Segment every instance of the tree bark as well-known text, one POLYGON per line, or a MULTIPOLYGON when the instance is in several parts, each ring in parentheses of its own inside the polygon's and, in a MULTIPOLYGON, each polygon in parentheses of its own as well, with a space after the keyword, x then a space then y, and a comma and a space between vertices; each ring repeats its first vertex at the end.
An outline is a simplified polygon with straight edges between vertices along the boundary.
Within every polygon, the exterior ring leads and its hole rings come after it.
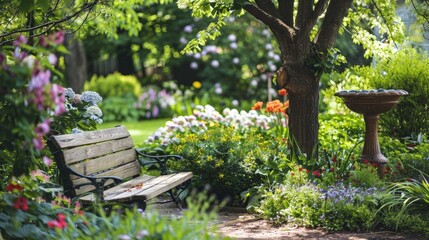
POLYGON ((83 47, 78 40, 74 39, 72 35, 66 35, 66 41, 67 47, 70 52, 70 54, 65 55, 66 75, 66 79, 69 87, 73 89, 76 92, 80 92, 83 90, 84 84, 87 79, 87 68, 85 51, 83 47))
POLYGON ((297 145, 303 153, 307 154, 307 158, 317 158, 318 131, 319 127, 318 121, 319 105, 319 81, 318 77, 314 75, 313 71, 304 65, 286 65, 285 67, 289 81, 286 85, 286 89, 288 89, 289 104, 289 129, 292 143, 297 145))

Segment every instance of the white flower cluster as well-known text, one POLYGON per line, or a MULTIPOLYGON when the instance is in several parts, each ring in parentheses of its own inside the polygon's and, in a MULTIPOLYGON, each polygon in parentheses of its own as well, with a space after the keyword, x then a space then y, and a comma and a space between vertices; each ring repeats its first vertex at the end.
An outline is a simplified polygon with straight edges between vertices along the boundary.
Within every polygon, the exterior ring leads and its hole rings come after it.
POLYGON ((249 112, 243 111, 239 111, 236 109, 231 109, 227 108, 223 110, 222 114, 215 110, 215 108, 210 105, 204 105, 206 106, 197 105, 193 111, 195 115, 187 116, 182 116, 174 118, 170 121, 166 122, 165 126, 160 128, 151 136, 146 141, 146 143, 153 143, 158 142, 162 145, 165 146, 179 141, 176 136, 177 133, 190 131, 193 132, 202 132, 206 131, 210 123, 218 123, 225 126, 232 126, 238 131, 245 131, 254 127, 266 130, 270 128, 270 123, 277 120, 275 116, 268 116, 261 114, 254 110, 250 110, 249 112))

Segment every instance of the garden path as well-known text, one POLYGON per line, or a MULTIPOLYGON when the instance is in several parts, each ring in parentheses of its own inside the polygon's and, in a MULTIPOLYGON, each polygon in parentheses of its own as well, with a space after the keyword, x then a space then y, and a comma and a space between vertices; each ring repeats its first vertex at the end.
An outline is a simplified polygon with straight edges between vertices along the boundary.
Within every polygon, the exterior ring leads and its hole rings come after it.
MULTIPOLYGON (((361 232, 339 232, 331 233, 318 229, 309 229, 287 225, 275 226, 268 221, 242 211, 238 211, 235 209, 225 209, 219 213, 216 222, 218 225, 218 231, 221 235, 230 237, 239 240, 281 240, 285 239, 302 240, 377 240, 421 240, 428 239, 427 237, 419 235, 407 233, 398 233, 389 231, 361 232)), ((154 205, 148 208, 148 211, 155 210, 166 216, 180 216, 180 210, 178 210, 174 204, 154 205)))

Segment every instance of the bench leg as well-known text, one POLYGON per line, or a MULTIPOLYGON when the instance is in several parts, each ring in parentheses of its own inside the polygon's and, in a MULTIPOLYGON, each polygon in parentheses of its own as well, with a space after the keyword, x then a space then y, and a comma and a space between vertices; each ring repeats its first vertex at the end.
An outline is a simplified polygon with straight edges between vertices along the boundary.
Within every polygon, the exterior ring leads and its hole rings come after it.
POLYGON ((137 206, 137 208, 142 210, 144 212, 146 208, 147 204, 145 200, 142 200, 138 201, 133 202, 133 204, 131 205, 136 206, 137 206))
POLYGON ((178 195, 176 197, 174 194, 171 188, 168 192, 170 196, 171 197, 173 202, 175 202, 178 208, 182 211, 183 209, 181 205, 180 199, 178 195))

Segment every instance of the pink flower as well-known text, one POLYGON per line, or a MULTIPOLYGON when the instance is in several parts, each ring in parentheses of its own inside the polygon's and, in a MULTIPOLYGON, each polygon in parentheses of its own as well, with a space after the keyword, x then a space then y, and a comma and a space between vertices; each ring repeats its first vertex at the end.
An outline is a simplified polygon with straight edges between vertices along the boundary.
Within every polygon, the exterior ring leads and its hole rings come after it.
POLYGON ((13 42, 13 46, 16 47, 22 44, 26 44, 28 41, 22 34, 20 35, 19 35, 17 39, 13 42))
POLYGON ((44 155, 43 160, 44 164, 49 167, 52 163, 53 162, 52 159, 49 158, 45 156, 44 155))
POLYGON ((56 55, 52 53, 50 55, 49 53, 48 59, 49 63, 53 65, 56 65, 58 61, 58 59, 56 55))
POLYGON ((33 138, 32 142, 34 146, 35 149, 39 151, 43 149, 44 147, 44 145, 43 140, 41 135, 37 135, 37 137, 35 138, 33 138))
POLYGON ((50 119, 46 119, 44 122, 40 123, 37 125, 35 130, 36 134, 40 135, 44 135, 48 133, 49 133, 50 129, 50 125, 51 121, 50 119))
POLYGON ((43 35, 41 36, 40 37, 40 44, 42 47, 46 47, 47 45, 47 40, 45 36, 43 35))
POLYGON ((62 44, 64 40, 65 34, 65 32, 64 31, 60 31, 58 32, 57 32, 48 36, 48 39, 53 43, 58 44, 62 44))
POLYGON ((42 177, 43 180, 47 182, 47 180, 48 182, 50 178, 51 177, 45 174, 39 169, 36 170, 33 170, 30 172, 30 176, 35 177, 42 177))
POLYGON ((51 72, 48 70, 44 71, 37 67, 33 70, 32 77, 29 85, 29 89, 32 90, 34 89, 41 88, 46 85, 49 84, 51 75, 51 72))
POLYGON ((58 219, 50 221, 47 223, 48 227, 52 228, 56 228, 65 229, 63 228, 67 227, 67 222, 65 220, 65 215, 61 213, 58 214, 58 219))

